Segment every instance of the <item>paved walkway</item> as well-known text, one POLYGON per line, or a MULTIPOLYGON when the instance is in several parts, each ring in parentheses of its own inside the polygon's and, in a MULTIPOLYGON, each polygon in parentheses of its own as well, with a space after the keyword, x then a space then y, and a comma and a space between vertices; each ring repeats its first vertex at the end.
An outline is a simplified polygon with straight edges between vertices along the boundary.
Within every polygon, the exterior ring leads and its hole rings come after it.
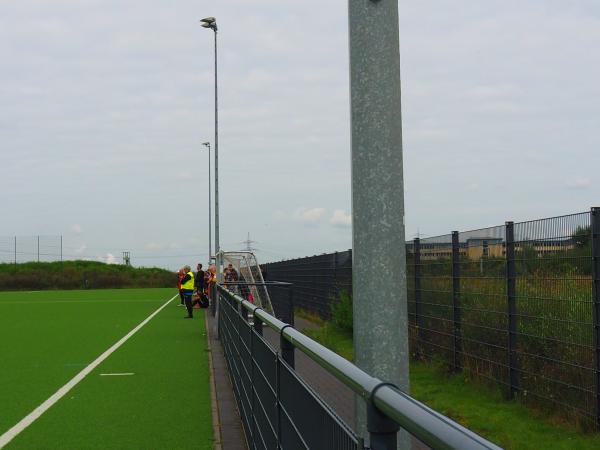
MULTIPOLYGON (((216 381, 217 398, 219 409, 220 424, 223 450, 239 450, 247 448, 229 377, 220 342, 214 338, 216 331, 214 319, 208 313, 210 342, 216 381)), ((356 413, 355 402, 355 394, 342 383, 300 351, 295 351, 295 369, 306 382, 310 385, 344 422, 345 422, 354 430, 356 413)), ((279 335, 265 325, 263 333, 265 338, 274 348, 279 349, 279 335)), ((295 328, 301 331, 316 325, 299 317, 295 317, 295 328)), ((413 438, 411 441, 413 450, 423 450, 428 448, 413 438)))
MULTIPOLYGON (((240 418, 234 396, 232 387, 221 344, 216 338, 216 322, 209 312, 207 324, 215 382, 216 396, 219 420, 217 426, 220 433, 222 450, 243 450, 247 449, 240 418)), ((299 351, 295 351, 295 367, 297 371, 308 384, 331 406, 335 413, 351 427, 354 428, 355 409, 353 392, 305 355, 299 351)), ((264 336, 275 348, 279 349, 279 336, 271 329, 264 327, 264 336)), ((294 320, 296 328, 301 331, 311 326, 310 322, 298 317, 294 320)))
MULTIPOLYGON (((295 369, 301 376, 319 395, 332 408, 336 414, 346 422, 353 430, 355 426, 355 394, 332 375, 300 351, 295 350, 295 369)), ((263 335, 275 348, 279 348, 279 335, 269 328, 265 327, 263 335)), ((305 319, 295 316, 295 327, 298 331, 302 331, 315 325, 305 319)))

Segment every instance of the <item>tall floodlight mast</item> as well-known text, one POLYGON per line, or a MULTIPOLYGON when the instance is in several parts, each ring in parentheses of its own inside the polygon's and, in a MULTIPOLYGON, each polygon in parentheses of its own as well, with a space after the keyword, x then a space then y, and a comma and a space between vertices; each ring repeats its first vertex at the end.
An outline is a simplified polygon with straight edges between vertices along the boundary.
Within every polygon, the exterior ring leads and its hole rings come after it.
POLYGON ((215 161, 215 252, 217 259, 216 263, 217 275, 217 280, 221 281, 221 263, 219 239, 219 217, 218 162, 218 82, 217 33, 217 23, 215 17, 208 17, 200 20, 202 27, 213 30, 214 34, 214 101, 215 111, 214 115, 215 121, 214 155, 215 161))
POLYGON ((209 142, 204 142, 202 145, 208 148, 208 182, 209 190, 208 188, 209 204, 209 212, 208 216, 209 222, 209 236, 208 241, 209 245, 208 264, 210 266, 212 259, 212 198, 211 189, 212 191, 211 182, 211 147, 209 142))

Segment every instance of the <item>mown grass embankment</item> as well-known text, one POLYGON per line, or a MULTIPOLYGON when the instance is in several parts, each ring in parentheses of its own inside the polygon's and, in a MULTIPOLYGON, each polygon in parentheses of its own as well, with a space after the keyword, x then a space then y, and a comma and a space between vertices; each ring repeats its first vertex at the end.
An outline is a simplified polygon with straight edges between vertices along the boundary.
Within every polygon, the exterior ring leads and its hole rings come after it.
POLYGON ((173 272, 158 268, 136 268, 128 266, 90 261, 74 260, 76 261, 52 262, 34 262, 15 264, 0 264, 0 291, 35 290, 126 288, 151 288, 176 286, 177 280, 173 272))

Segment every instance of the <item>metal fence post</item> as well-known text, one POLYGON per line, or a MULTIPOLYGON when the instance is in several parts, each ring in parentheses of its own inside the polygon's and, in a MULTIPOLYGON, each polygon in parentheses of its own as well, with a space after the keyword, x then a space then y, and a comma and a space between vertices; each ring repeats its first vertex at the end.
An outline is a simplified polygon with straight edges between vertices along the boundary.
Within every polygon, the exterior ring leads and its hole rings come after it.
POLYGON ((415 309, 415 323, 417 330, 416 353, 419 353, 420 343, 422 336, 423 323, 421 297, 421 266, 420 251, 421 247, 419 238, 414 238, 414 287, 415 309))
MULTIPOLYGON (((250 332, 250 395, 251 399, 250 406, 250 419, 251 421, 250 426, 251 442, 250 449, 256 449, 256 441, 255 443, 257 433, 256 429, 255 412, 255 396, 257 395, 255 387, 255 372, 254 368, 255 364, 254 345, 255 338, 254 331, 251 327, 250 332)), ((248 319, 248 311, 244 308, 243 308, 246 312, 246 322, 248 319)), ((253 317, 254 321, 256 321, 256 317, 253 317)))
POLYGON ((215 300, 215 320, 217 323, 217 340, 221 340, 221 321, 219 318, 221 314, 220 313, 219 308, 220 310, 219 303, 219 291, 217 288, 217 283, 213 283, 212 287, 211 288, 213 296, 215 300))
POLYGON ((209 282, 208 285, 209 298, 210 302, 210 308, 211 314, 214 318, 216 314, 216 294, 215 296, 216 287, 215 285, 209 282))
POLYGON ((258 334, 262 336, 263 334, 263 324, 261 320, 257 318, 257 317, 254 313, 253 323, 253 327, 254 329, 257 333, 258 334))
POLYGON ((295 317, 294 295, 294 288, 291 284, 288 288, 288 300, 289 314, 288 323, 293 327, 295 324, 295 320, 294 315, 295 317))
POLYGON ((458 371, 462 370, 462 362, 461 358, 462 352, 461 327, 461 315, 460 292, 460 256, 459 231, 452 231, 452 273, 453 305, 453 332, 454 340, 453 363, 454 369, 458 371))
POLYGON ((372 399, 377 389, 389 383, 383 383, 374 389, 371 395, 371 399, 367 405, 367 430, 369 433, 369 450, 397 450, 397 434, 400 428, 398 424, 380 412, 374 405, 372 399))
POLYGON ((333 292, 336 297, 337 300, 338 296, 339 291, 338 284, 337 270, 339 262, 339 258, 337 250, 333 256, 333 288, 334 286, 333 292))
POLYGON ((282 448, 281 445, 282 441, 281 436, 281 394, 280 396, 281 388, 281 363, 279 355, 276 355, 276 385, 275 389, 276 397, 276 426, 277 448, 278 450, 282 448))
POLYGON ((600 428, 600 208, 594 206, 591 210, 591 218, 592 256, 593 288, 593 318, 594 328, 593 333, 594 347, 595 389, 595 394, 596 398, 595 405, 595 415, 596 425, 600 428))
POLYGON ((294 346, 288 341, 283 337, 283 333, 286 328, 291 327, 291 325, 287 325, 280 331, 280 343, 281 355, 283 359, 290 367, 295 368, 295 361, 294 346))
POLYGON ((518 360, 516 351, 517 347, 517 334, 518 330, 517 317, 516 294, 516 268, 515 253, 514 230, 514 224, 511 220, 506 223, 506 273, 507 291, 508 313, 508 339, 507 343, 508 347, 509 385, 508 395, 511 400, 519 389, 518 360))

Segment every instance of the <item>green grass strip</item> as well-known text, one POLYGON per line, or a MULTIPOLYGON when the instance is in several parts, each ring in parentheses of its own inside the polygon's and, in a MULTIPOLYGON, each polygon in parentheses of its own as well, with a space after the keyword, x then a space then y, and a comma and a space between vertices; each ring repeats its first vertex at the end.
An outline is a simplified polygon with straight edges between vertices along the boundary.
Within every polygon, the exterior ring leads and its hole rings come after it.
MULTIPOLYGON (((564 425, 553 423, 552 420, 525 407, 514 401, 509 402, 502 399, 500 392, 472 381, 463 375, 450 375, 438 368, 422 363, 411 361, 410 368, 411 395, 415 398, 506 449, 533 450, 545 449, 568 450, 596 450, 600 448, 600 434, 583 434, 564 425)), ((306 329, 305 333, 345 358, 353 360, 353 344, 351 335, 334 327, 331 323, 316 321, 314 328, 306 329)))

